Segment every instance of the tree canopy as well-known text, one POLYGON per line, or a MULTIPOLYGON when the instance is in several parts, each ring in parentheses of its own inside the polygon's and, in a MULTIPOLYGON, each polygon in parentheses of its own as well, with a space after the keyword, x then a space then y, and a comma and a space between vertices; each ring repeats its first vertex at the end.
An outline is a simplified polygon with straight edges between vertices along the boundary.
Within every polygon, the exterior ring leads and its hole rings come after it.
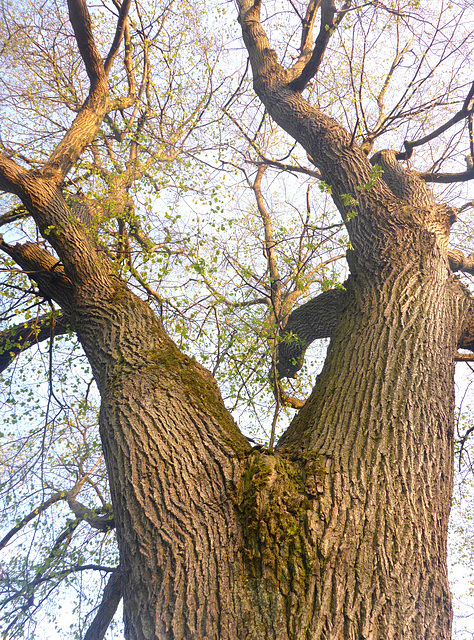
MULTIPOLYGON (((238 0, 238 14, 229 6, 176 2, 49 0, 39 6, 26 2, 3 3, 0 25, 2 67, 0 161, 2 277, 0 367, 3 372, 1 483, 4 516, 1 600, 4 638, 36 637, 49 625, 66 633, 56 605, 58 597, 74 603, 70 635, 102 639, 123 595, 126 638, 211 638, 228 638, 247 618, 251 623, 242 638, 353 638, 398 637, 402 618, 394 595, 409 575, 427 604, 423 623, 414 621, 405 637, 449 637, 450 600, 443 576, 448 505, 451 496, 454 417, 453 361, 471 361, 473 341, 469 277, 474 273, 470 182, 474 177, 473 11, 468 2, 428 3, 418 0, 371 2, 320 0, 279 2, 238 0), (403 544, 426 564, 426 578, 400 570, 403 544), (373 527, 373 569, 358 564, 372 542, 364 537, 373 527), (326 366, 319 341, 332 338, 326 366), (344 590, 353 594, 352 601, 333 605, 344 590), (371 569, 380 579, 371 592, 367 582, 371 569), (407 531, 393 513, 398 499, 407 531), (384 527, 390 541, 381 543, 377 527, 384 527), (425 530, 431 544, 415 541, 425 530), (384 498, 374 488, 389 487, 384 498), (386 471, 399 465, 399 477, 386 471)), ((459 469, 469 479, 472 429, 466 416, 455 433, 459 469)))

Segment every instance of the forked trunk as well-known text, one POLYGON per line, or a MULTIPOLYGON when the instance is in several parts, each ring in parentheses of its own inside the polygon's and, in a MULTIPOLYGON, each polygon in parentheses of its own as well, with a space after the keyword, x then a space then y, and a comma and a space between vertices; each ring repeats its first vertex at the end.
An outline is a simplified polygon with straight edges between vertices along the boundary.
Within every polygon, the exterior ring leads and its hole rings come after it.
MULTIPOLYGON (((393 264, 388 262, 378 273, 355 266, 346 287, 350 303, 332 339, 327 361, 312 395, 273 454, 250 449, 225 410, 212 378, 200 366, 177 351, 145 305, 121 290, 104 314, 103 304, 97 307, 97 323, 91 322, 89 305, 87 329, 77 329, 96 371, 102 394, 101 430, 111 485, 125 587, 124 601, 127 638, 175 640, 390 640, 450 639, 451 613, 446 564, 446 533, 452 485, 453 433, 453 355, 466 298, 434 241, 422 249, 412 244, 412 252, 393 264)), ((426 234, 420 231, 420 245, 426 242, 426 234)))
MULTIPOLYGON (((83 345, 101 393, 100 429, 109 479, 119 546, 126 640, 450 640, 451 612, 446 563, 446 536, 452 485, 454 396, 453 389, 454 352, 462 334, 464 346, 474 350, 473 302, 449 270, 449 231, 454 212, 436 202, 417 176, 398 167, 394 152, 385 149, 377 158, 384 163, 382 180, 350 133, 300 96, 309 74, 300 75, 307 60, 315 74, 336 16, 335 2, 309 3, 311 21, 320 5, 332 20, 322 23, 314 65, 306 54, 288 71, 280 66, 260 23, 260 1, 238 0, 240 23, 252 66, 255 90, 273 119, 302 145, 319 169, 346 224, 353 249, 348 258, 351 269, 341 319, 330 323, 333 333, 327 360, 311 396, 272 453, 250 447, 224 406, 213 377, 195 361, 180 353, 148 306, 129 291, 103 256, 103 251, 65 203, 60 187, 70 168, 95 137, 108 104, 106 73, 112 62, 114 46, 104 64, 95 46, 85 2, 71 2, 71 19, 91 83, 91 92, 66 136, 41 171, 25 169, 0 153, 0 189, 19 197, 57 254, 53 255, 36 243, 11 246, 2 241, 2 248, 37 283, 43 296, 57 301, 83 345)), ((120 24, 130 3, 123 1, 120 24)), ((333 312, 339 296, 331 296, 333 312)))

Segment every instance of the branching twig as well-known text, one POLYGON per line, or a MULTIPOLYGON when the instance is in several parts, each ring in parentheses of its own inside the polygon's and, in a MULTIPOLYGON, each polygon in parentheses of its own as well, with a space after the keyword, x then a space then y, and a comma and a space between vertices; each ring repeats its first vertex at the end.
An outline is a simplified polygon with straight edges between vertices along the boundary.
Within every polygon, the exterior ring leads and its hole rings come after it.
POLYGON ((64 499, 66 494, 63 492, 55 492, 50 498, 34 509, 27 515, 14 527, 8 532, 0 542, 0 550, 4 548, 6 545, 13 537, 17 533, 31 521, 47 510, 52 505, 64 499))
POLYGON ((404 141, 405 152, 397 155, 397 160, 406 160, 410 158, 414 148, 422 145, 434 139, 443 133, 451 127, 464 119, 470 115, 474 108, 473 102, 474 94, 474 82, 473 82, 460 110, 455 115, 442 125, 429 134, 415 141, 404 141))

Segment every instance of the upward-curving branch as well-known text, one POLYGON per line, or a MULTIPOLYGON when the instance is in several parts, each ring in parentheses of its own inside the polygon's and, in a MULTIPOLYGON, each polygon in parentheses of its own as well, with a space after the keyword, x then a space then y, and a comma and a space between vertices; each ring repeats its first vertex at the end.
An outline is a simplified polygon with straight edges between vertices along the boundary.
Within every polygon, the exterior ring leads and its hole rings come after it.
POLYGON ((131 0, 124 0, 119 13, 115 37, 104 65, 103 61, 98 52, 93 33, 91 18, 85 0, 68 0, 69 14, 80 53, 90 80, 90 92, 74 121, 43 167, 42 174, 53 180, 58 187, 84 150, 95 137, 109 106, 109 99, 107 81, 107 76, 123 36, 131 0))
MULTIPOLYGON (((321 0, 320 4, 321 8, 321 26, 310 57, 305 64, 299 75, 291 81, 289 86, 295 91, 302 92, 311 79, 315 77, 322 62, 326 49, 331 37, 343 19, 352 4, 352 0, 346 0, 342 9, 337 11, 335 0, 321 0)), ((313 2, 308 5, 307 18, 303 25, 302 40, 303 46, 307 48, 309 38, 312 34, 312 26, 316 14, 317 8, 313 2), (309 22, 310 27, 306 26, 309 22)), ((293 73, 297 72, 305 57, 301 57, 297 64, 292 69, 293 73)), ((306 49, 302 49, 302 54, 305 50, 306 49)))

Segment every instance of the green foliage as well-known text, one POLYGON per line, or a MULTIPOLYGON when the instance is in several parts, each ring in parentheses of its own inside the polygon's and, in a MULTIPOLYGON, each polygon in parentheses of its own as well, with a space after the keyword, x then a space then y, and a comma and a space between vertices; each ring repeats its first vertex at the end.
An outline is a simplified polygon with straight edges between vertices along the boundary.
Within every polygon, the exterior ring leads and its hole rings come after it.
POLYGON ((68 492, 73 492, 77 500, 97 514, 107 509, 110 501, 97 424, 98 398, 91 384, 91 374, 75 341, 71 336, 56 339, 53 352, 43 351, 39 360, 33 350, 23 355, 13 377, 11 371, 7 371, 0 381, 4 389, 4 400, 0 410, 1 423, 0 494, 3 511, 8 511, 10 526, 19 525, 19 531, 2 551, 2 579, 0 586, 3 632, 7 638, 29 637, 37 632, 36 624, 47 624, 48 617, 57 617, 48 599, 52 592, 61 600, 67 595, 67 603, 70 610, 80 602, 82 607, 93 607, 96 590, 106 573, 98 571, 83 572, 80 567, 87 565, 115 567, 117 560, 117 551, 113 532, 101 532, 94 529, 70 510, 66 502, 68 492), (62 496, 44 511, 40 507, 54 495, 62 496), (48 358, 52 358, 53 377, 48 381, 50 373, 48 358), (28 523, 23 521, 27 514, 34 516, 28 523))
POLYGON ((369 191, 374 188, 378 178, 381 177, 383 172, 379 164, 374 164, 371 169, 369 181, 365 184, 356 188, 362 191, 369 191))

